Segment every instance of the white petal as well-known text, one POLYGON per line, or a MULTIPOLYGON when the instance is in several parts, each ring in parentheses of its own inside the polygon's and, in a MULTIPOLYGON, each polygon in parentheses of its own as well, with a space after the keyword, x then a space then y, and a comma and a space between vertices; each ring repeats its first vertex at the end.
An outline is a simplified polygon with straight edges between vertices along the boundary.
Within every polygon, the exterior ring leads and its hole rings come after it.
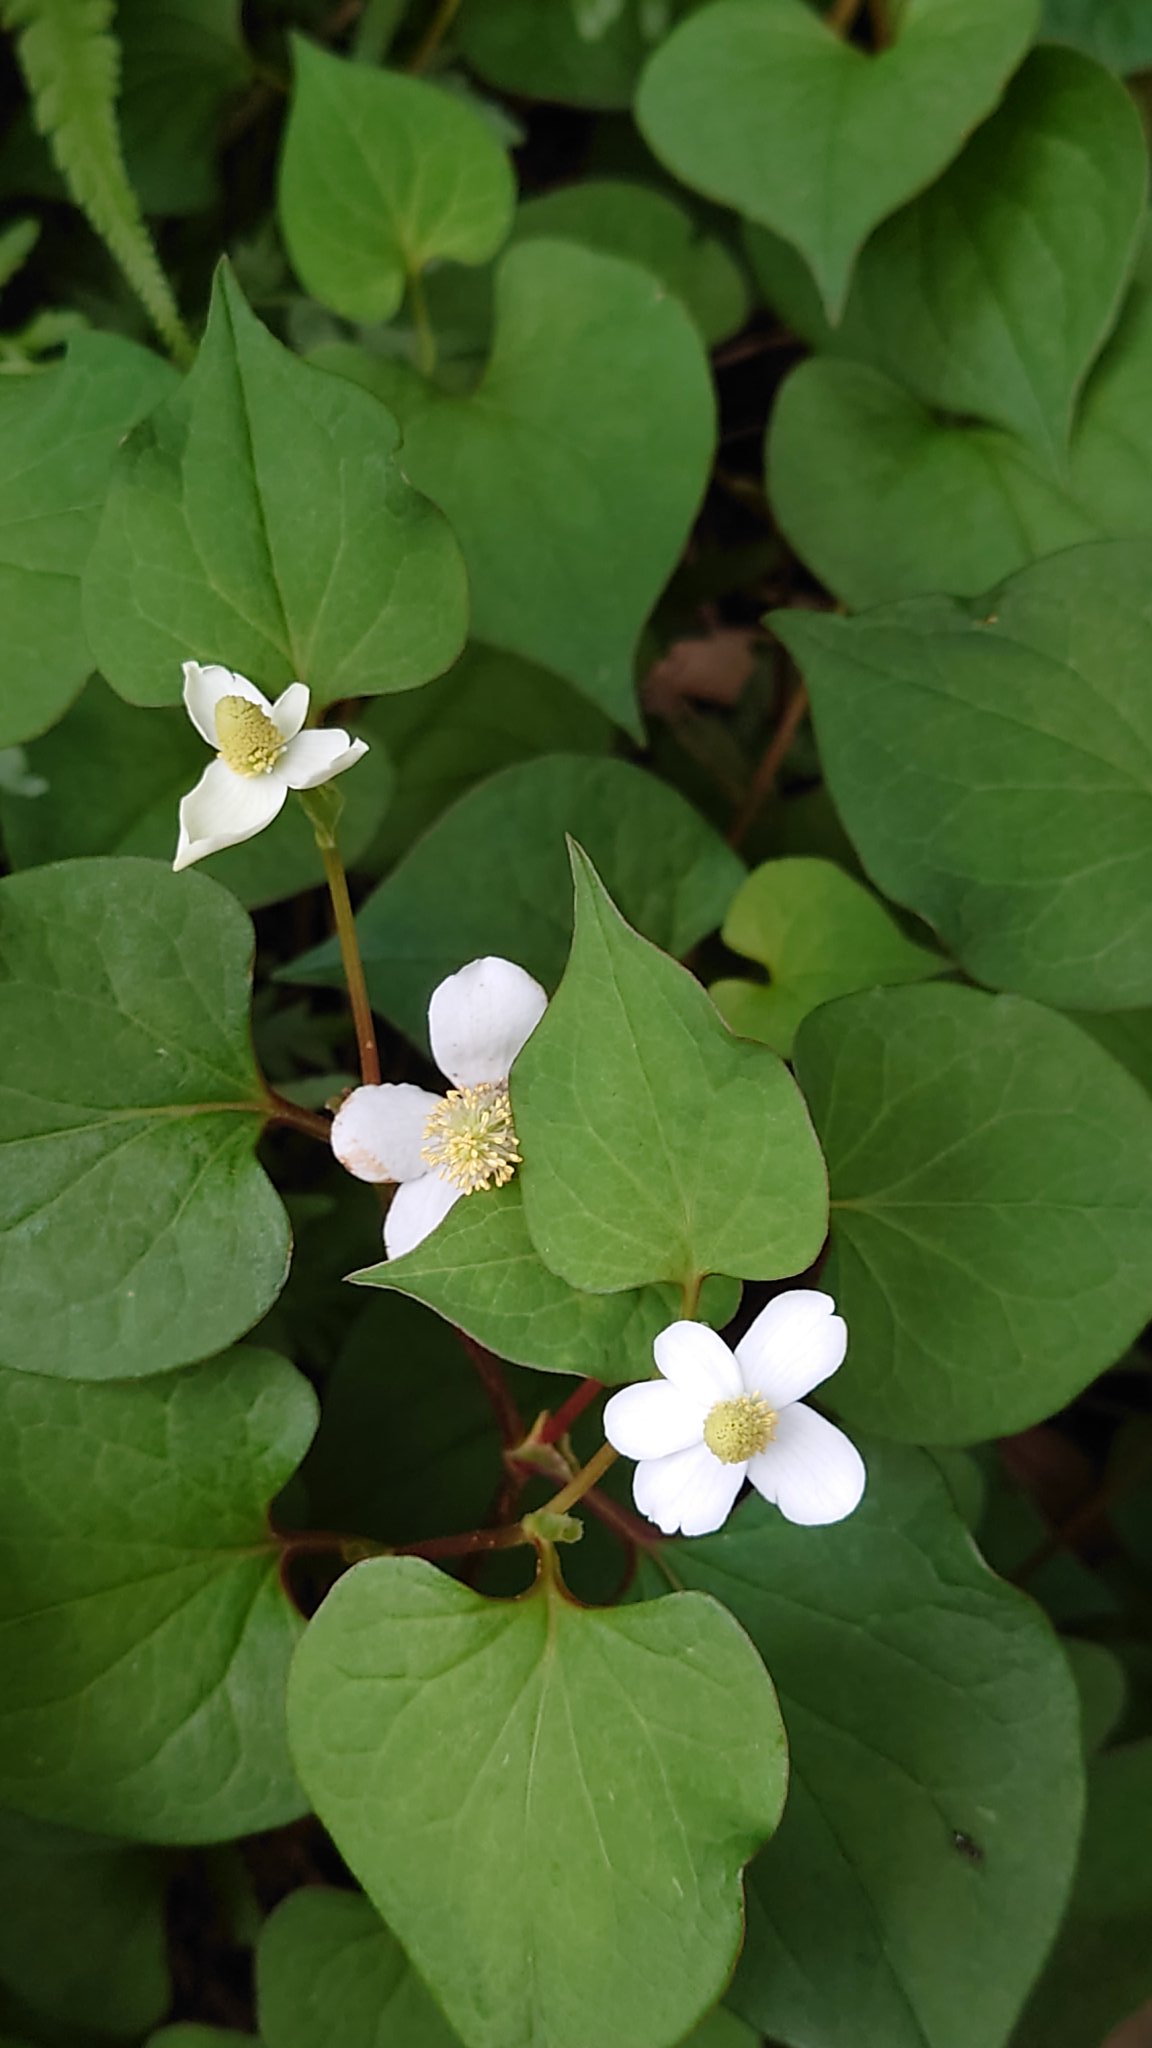
POLYGON ((798 1403, 779 1414, 774 1441, 749 1461, 748 1476, 765 1499, 776 1504, 787 1519, 799 1525, 812 1526, 836 1522, 850 1514, 860 1502, 866 1483, 866 1469, 858 1450, 840 1430, 814 1410, 798 1403))
POLYGON ((183 666, 185 704, 190 718, 203 738, 215 749, 219 746, 216 729, 216 706, 221 698, 229 695, 240 696, 255 703, 267 713, 271 712, 271 706, 261 691, 244 677, 218 664, 201 665, 195 662, 185 662, 183 666))
POLYGON ((815 1290, 795 1289, 782 1294, 769 1303, 736 1346, 736 1355, 747 1390, 761 1393, 773 1409, 780 1410, 805 1397, 837 1370, 844 1358, 847 1341, 846 1326, 829 1295, 815 1290))
POLYGON ((289 685, 272 706, 270 714, 279 733, 285 741, 291 741, 301 732, 308 714, 310 695, 309 687, 299 681, 289 685))
POLYGON ((406 1181, 398 1187, 385 1220, 384 1241, 389 1258, 399 1257, 413 1249, 433 1232, 461 1196, 461 1191, 435 1173, 428 1172, 420 1179, 406 1181))
POLYGON ((357 1178, 373 1183, 413 1181, 425 1177, 430 1169, 420 1155, 428 1117, 444 1098, 412 1084, 365 1085, 353 1090, 338 1110, 331 1128, 331 1146, 339 1162, 357 1178))
POLYGON ((316 729, 300 733, 288 743, 275 766, 275 771, 292 789, 301 790, 318 787, 352 766, 368 751, 367 743, 337 729, 316 729))
POLYGON ((723 1525, 740 1491, 746 1472, 745 1464, 723 1464, 702 1444, 636 1465, 632 1490, 638 1510, 668 1535, 680 1532, 689 1537, 713 1533, 723 1525))
POLYGON ((603 1421, 605 1435, 617 1451, 632 1459, 658 1459, 701 1442, 707 1405, 694 1400, 663 1379, 628 1385, 612 1396, 605 1407, 603 1421))
POLYGON ((179 809, 180 834, 174 867, 177 871, 215 852, 250 839, 274 820, 286 800, 287 786, 274 775, 239 776, 220 759, 211 762, 193 790, 182 799, 179 809))
POLYGON ((739 1368, 731 1350, 715 1332, 702 1323, 685 1320, 671 1324, 658 1335, 652 1347, 655 1361, 660 1373, 683 1393, 707 1408, 719 1401, 738 1397, 745 1390, 739 1368))
POLYGON ((438 1067, 458 1088, 507 1079, 514 1060, 546 1011, 547 997, 540 985, 519 965, 494 955, 470 963, 436 987, 429 1005, 429 1030, 432 1053, 438 1067))

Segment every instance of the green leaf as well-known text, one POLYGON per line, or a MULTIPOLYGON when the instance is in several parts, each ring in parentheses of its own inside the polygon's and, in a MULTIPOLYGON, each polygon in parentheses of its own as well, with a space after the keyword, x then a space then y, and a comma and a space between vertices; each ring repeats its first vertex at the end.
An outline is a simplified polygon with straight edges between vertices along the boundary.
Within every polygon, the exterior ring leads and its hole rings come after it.
POLYGON ((135 2035, 155 2024, 169 2006, 171 1990, 165 1942, 163 1864, 150 1852, 88 1834, 52 1828, 14 1813, 0 1814, 0 1979, 30 2005, 57 2022, 135 2035))
POLYGON ((924 915, 967 970, 980 980, 1067 1007, 1129 1008, 1152 1001, 1152 725, 1146 681, 1152 659, 1152 630, 1146 600, 1152 552, 1145 544, 1114 543, 1071 550, 1025 571, 978 608, 923 598, 854 620, 788 611, 772 621, 807 676, 823 767, 837 808, 869 874, 885 893, 924 915))
POLYGON ((260 2048, 254 2037, 236 2030, 224 2029, 192 2023, 182 2023, 161 2029, 150 2038, 145 2048, 260 2048))
POLYGON ((732 2012, 720 2006, 699 2025, 683 2044, 683 2048, 760 2048, 760 2037, 732 2012))
POLYGON ((257 1996, 262 2039, 271 2048, 372 2048, 459 2048, 459 2042, 395 1938, 365 1897, 312 1887, 288 1896, 265 1924, 257 1953, 257 1996))
MULTIPOLYGON (((0 824, 9 861, 17 869, 93 854, 131 854, 170 862, 175 850, 179 800, 197 781, 211 758, 182 707, 151 711, 128 705, 95 676, 62 723, 28 750, 28 763, 38 787, 32 795, 0 791, 0 824)), ((291 799, 272 825, 252 840, 206 859, 202 871, 226 885, 251 909, 324 884, 323 868, 312 828, 300 803, 291 799)), ((392 769, 384 747, 374 739, 368 754, 341 783, 340 846, 346 863, 353 865, 375 834, 392 789, 392 769)))
POLYGON ((857 610, 943 589, 961 596, 976 596, 1038 557, 1098 537, 1106 528, 1018 440, 998 429, 943 422, 903 387, 865 365, 815 359, 801 364, 784 383, 768 426, 766 487, 776 519, 801 558, 838 597, 857 610))
POLYGON ((34 217, 24 216, 12 220, 0 233, 0 289, 5 288, 12 278, 22 270, 40 237, 40 224, 34 217))
POLYGON ((1100 2041, 1152 1994, 1152 1956, 1146 1934, 1152 1909, 1152 1878, 1147 1851, 1147 1818, 1152 1805, 1152 1739, 1125 1745, 1095 1760, 1089 1773, 1087 1822, 1073 1897, 1064 1927, 1014 2038, 1014 2048, 1082 2048, 1085 2042, 1100 2041))
POLYGON ((565 0, 484 0, 484 5, 463 10, 457 35, 461 51, 484 79, 509 93, 597 108, 628 108, 644 61, 671 21, 684 10, 684 0, 625 0, 597 35, 582 33, 576 8, 565 0))
MULTIPOLYGON (((1079 1693, 1084 1751, 1089 1758, 1104 1747, 1123 1717, 1127 1693, 1127 1678, 1121 1659, 1102 1643, 1089 1639, 1064 1638, 1063 1649, 1079 1693)), ((1030 1575, 1029 1590, 1037 1597, 1030 1575)))
POLYGON ((268 1531, 265 1508, 299 1463, 315 1425, 316 1401, 304 1378, 274 1354, 242 1349, 179 1374, 128 1387, 60 1384, 20 1373, 0 1372, 0 1426, 10 1447, 0 1505, 0 1624, 6 1649, 0 1669, 0 1799, 39 1818, 156 1842, 210 1842, 281 1825, 304 1811, 287 1750, 283 1722, 285 1673, 301 1625, 279 1583, 279 1550, 268 1531))
MULTIPOLYGON (((715 831, 672 788, 626 762, 552 755, 511 767, 478 786, 449 810, 363 905, 356 923, 374 1005, 419 1043, 426 1042, 427 1001, 439 981, 471 959, 493 953, 516 960, 550 988, 561 976, 571 933, 571 883, 563 836, 566 829, 588 846, 631 920, 669 952, 684 954, 719 923, 744 868, 715 831)), ((335 942, 309 953, 290 969, 290 979, 339 986, 343 975, 335 942)))
POLYGON ((1071 44, 1123 74, 1137 72, 1152 66, 1152 19, 1143 0, 1044 0, 1042 31, 1049 40, 1071 44))
POLYGON ((459 650, 464 634, 465 584, 458 551, 443 519, 407 485, 396 459, 396 423, 378 402, 345 381, 311 368, 284 350, 250 312, 225 264, 217 275, 208 327, 195 365, 183 386, 129 441, 118 460, 84 585, 85 624, 99 667, 121 695, 143 705, 178 702, 184 659, 219 660, 270 689, 297 678, 309 683, 316 703, 412 687, 447 666, 459 650))
POLYGON ((796 1069, 827 1157, 832 1193, 832 1252, 823 1277, 849 1327, 849 1353, 834 1386, 836 1403, 850 1422, 922 1443, 966 1442, 1023 1429, 1059 1408, 1126 1349, 1152 1311, 1152 1103, 1131 1077, 1068 1021, 1025 1001, 952 987, 876 991, 843 999, 809 1016, 798 1035, 796 1069))
POLYGON ((1146 206, 1147 156, 1139 120, 1125 89, 1106 72, 1072 52, 1044 47, 1034 53, 1010 85, 1003 103, 939 182, 880 229, 860 257, 842 324, 831 337, 835 353, 869 363, 900 381, 924 404, 957 417, 977 418, 1013 431, 1045 458, 1066 452, 1075 395, 1116 317, 1146 206))
POLYGON ((467 264, 487 263, 507 238, 516 196, 510 161, 486 123, 464 100, 420 79, 350 62, 297 37, 294 41, 295 84, 280 169, 279 217, 291 261, 308 292, 351 320, 370 324, 389 320, 400 307, 408 284, 431 262, 449 259, 467 264))
POLYGON ((611 1291, 667 1280, 687 1286, 707 1272, 764 1280, 800 1272, 816 1257, 827 1223, 826 1170, 802 1101, 786 1067, 766 1048, 733 1038, 694 977, 624 923, 583 851, 574 847, 575 931, 565 979, 512 1071, 512 1101, 524 1162, 519 1174, 528 1231, 544 1263, 574 1287, 611 1291))
POLYGON ((222 115, 227 101, 252 76, 241 33, 239 0, 168 0, 159 8, 150 0, 117 0, 116 21, 123 47, 120 110, 125 155, 132 182, 147 213, 187 214, 209 207, 218 196, 217 156, 222 138, 222 115))
POLYGON ((787 1768, 771 1683, 747 1639, 721 1606, 694 1596, 605 1611, 576 1607, 546 1569, 532 1594, 509 1603, 486 1600, 417 1559, 381 1559, 358 1566, 340 1581, 308 1629, 291 1672, 289 1708, 293 1748, 304 1781, 337 1846, 471 2048, 566 2048, 571 2041, 611 2040, 619 2048, 667 2048, 717 1999, 742 1937, 739 1868, 778 1822, 787 1768))
POLYGON ((226 892, 202 876, 179 876, 146 861, 92 860, 34 870, 0 882, 0 1359, 21 1372, 87 1379, 127 1378, 167 1371, 220 1349, 253 1325, 277 1296, 286 1275, 290 1237, 282 1205, 252 1153, 269 1108, 252 1058, 248 1019, 253 938, 249 920, 226 892))
POLYGON ((908 940, 886 908, 854 878, 829 861, 795 857, 766 863, 754 870, 734 897, 721 932, 726 946, 769 969, 771 984, 729 979, 712 984, 710 995, 732 1030, 765 1043, 784 1057, 789 1057, 797 1029, 809 1012, 831 999, 877 985, 892 985, 934 978, 948 967, 938 954, 908 940))
POLYGON ((1073 1021, 1096 1040, 1152 1094, 1152 1010, 1103 1013, 1081 1012, 1073 1014, 1073 1021))
POLYGON ((478 389, 461 399, 429 391, 405 422, 404 473, 446 512, 468 562, 476 636, 564 675, 629 731, 637 731, 633 668, 640 631, 677 562, 703 495, 714 449, 714 404, 707 362, 698 333, 679 302, 636 266, 566 243, 534 241, 509 251, 496 274, 495 348, 478 389))
POLYGON ((624 180, 590 179, 555 189, 525 202, 517 211, 512 234, 516 243, 539 237, 571 241, 650 269, 681 299, 710 347, 742 328, 749 312, 748 291, 742 272, 723 242, 699 229, 688 208, 660 191, 624 180))
POLYGON ((160 359, 112 334, 80 334, 71 341, 65 362, 40 374, 0 377, 0 594, 5 622, 5 659, 0 680, 0 745, 6 746, 44 731, 59 718, 90 672, 92 660, 81 623, 80 572, 92 542, 115 452, 124 435, 169 391, 175 379, 160 359))
MULTIPOLYGON (((781 1829, 749 1872, 748 1936, 730 2001, 759 2031, 824 2048, 1000 2048, 1056 1926, 1071 1877, 1082 1796, 1078 1704, 1057 1641, 1034 1602, 988 1573, 928 1458, 879 1442, 866 1447, 870 1485, 852 1518, 827 1529, 796 1528, 752 1498, 720 1534, 662 1550, 674 1579, 711 1593, 730 1607, 769 1661, 780 1695, 791 1751, 791 1792, 781 1829)), ((658 1581, 648 1564, 641 1575, 646 1590, 658 1581)))
POLYGON ((892 47, 873 57, 838 36, 801 0, 718 0, 690 15, 651 59, 635 104, 641 129, 658 156, 684 182, 780 233, 805 255, 834 319, 842 307, 855 256, 874 227, 940 174, 971 131, 991 110, 1031 39, 1037 12, 1036 0, 908 0, 892 47))
MULTIPOLYGON (((673 1286, 650 1286, 608 1295, 580 1292, 552 1273, 535 1251, 525 1220, 518 1178, 504 1187, 458 1203, 445 1220, 415 1251, 349 1276, 367 1285, 396 1290, 422 1302, 501 1357, 539 1370, 580 1374, 614 1385, 644 1377, 652 1370, 652 1341, 680 1312, 679 1294, 673 1286)), ((739 1304, 724 1290, 705 1319, 726 1324, 739 1304)))

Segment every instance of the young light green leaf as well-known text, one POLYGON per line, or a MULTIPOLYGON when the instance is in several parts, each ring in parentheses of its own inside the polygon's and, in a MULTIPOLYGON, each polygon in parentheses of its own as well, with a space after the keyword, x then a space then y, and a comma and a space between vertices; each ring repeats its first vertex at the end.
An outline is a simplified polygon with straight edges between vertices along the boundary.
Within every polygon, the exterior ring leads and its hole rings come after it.
POLYGON ((1129 1008, 1152 1001, 1152 717, 1146 682, 1152 660, 1152 623, 1146 607, 1152 552, 1146 544, 1111 543, 1070 550, 1026 570, 979 608, 922 598, 853 620, 790 611, 773 615, 773 623, 807 676, 824 770, 838 809, 868 872, 885 893, 925 916, 973 977, 1068 1008, 1129 1008))
POLYGON ((147 1841, 185 1843, 218 1840, 280 1825, 303 1811, 284 1734, 284 1674, 301 1626, 279 1582, 279 1549, 268 1533, 265 1510, 303 1456, 315 1424, 316 1401, 305 1379, 274 1354, 241 1349, 179 1374, 128 1387, 61 1384, 21 1373, 0 1372, 0 1429, 8 1446, 0 1515, 3 1573, 0 1597, 0 1799, 23 1813, 147 1841))
POLYGON ((407 484, 396 460, 397 427, 382 405, 346 381, 310 367, 281 347, 253 316, 225 264, 218 273, 207 332, 187 382, 122 449, 84 579, 85 624, 99 667, 120 694, 142 705, 178 702, 183 660, 221 661, 271 689, 297 678, 310 684, 315 703, 415 686, 446 667, 459 651, 465 624, 464 574, 458 550, 442 517, 407 484))
POLYGON ((833 319, 842 307, 854 260, 871 229, 943 171, 974 127, 990 112, 1032 38, 1037 0, 911 0, 901 11, 894 45, 873 56, 840 37, 804 0, 716 0, 691 14, 650 60, 636 102, 638 123, 656 154, 683 181, 777 231, 799 249, 811 267, 833 319))
MULTIPOLYGON (((679 956, 718 925, 743 872, 743 865, 712 828, 668 785, 623 761, 548 755, 507 769, 482 783, 445 813, 360 909, 358 929, 371 994, 378 1008, 419 1043, 425 1042, 428 999, 439 981, 471 959, 493 953, 516 960, 551 989, 561 976, 571 934, 571 880, 562 837, 567 829, 589 848, 628 916, 656 943, 679 956)), ((293 965, 290 978, 339 986, 343 978, 338 949, 330 942, 293 965)))
POLYGON ((257 1999, 262 2041, 272 2048, 382 2048, 460 2048, 460 2043, 394 1936, 367 1899, 359 1895, 311 1887, 288 1896, 264 1925, 257 1953, 257 1999))
POLYGON ((117 447, 127 433, 175 384, 173 373, 156 356, 112 334, 80 334, 71 341, 64 363, 34 376, 0 377, 0 592, 5 622, 5 658, 0 679, 0 745, 6 746, 43 732, 59 718, 92 669, 92 658, 81 622, 80 573, 92 542, 117 447))
POLYGON ((836 1402, 849 1422, 922 1443, 968 1442, 1023 1429, 1058 1409, 1122 1354, 1152 1312, 1152 1102, 1135 1081, 1070 1022, 1029 1002, 953 987, 875 990, 827 1006, 808 1017, 797 1040, 796 1069, 826 1153, 832 1192, 832 1252, 823 1277, 849 1327, 849 1353, 836 1381, 836 1402))
POLYGON ((717 1603, 691 1596, 604 1611, 575 1606, 547 1570, 530 1596, 500 1604, 483 1598, 417 1559, 380 1559, 356 1567, 340 1581, 305 1634, 288 1687, 292 1745, 303 1780, 336 1844, 470 2048, 566 2048, 571 2041, 611 2040, 621 2048, 664 2048, 690 2028, 722 1990, 741 1938, 740 1867, 778 1822, 787 1766, 771 1682, 743 1633, 717 1603))
POLYGON ((211 206, 218 194, 217 158, 222 140, 223 117, 229 100, 253 75, 242 37, 240 0, 168 0, 159 8, 150 0, 117 0, 116 21, 123 50, 119 107, 124 153, 132 182, 146 212, 167 215, 193 213, 211 206))
POLYGON ((770 983, 728 979, 713 984, 709 993, 732 1030, 765 1043, 785 1058, 790 1056, 796 1031, 806 1015, 823 1003, 861 989, 930 979, 948 969, 940 955, 907 939, 889 912, 863 885, 832 862, 806 857, 767 862, 753 871, 732 900, 721 934, 727 947, 769 969, 770 983))
POLYGON ((283 1286, 289 1253, 288 1218, 252 1151, 269 1109, 252 1057, 249 1018, 252 929, 233 897, 212 882, 136 860, 91 860, 37 869, 0 882, 0 1362, 18 1371, 81 1379, 128 1378, 167 1371, 220 1349, 256 1323, 283 1286))
POLYGON ((147 1850, 92 1835, 52 1827, 12 1812, 0 1814, 0 1979, 33 2008, 59 2024, 135 2036, 161 2019, 171 1999, 164 1919, 165 1869, 160 1859, 147 1850))
POLYGON ((827 1218, 824 1164, 800 1095, 785 1065, 764 1047, 733 1038, 694 977, 624 923, 584 852, 574 847, 575 928, 570 959, 560 988, 512 1071, 512 1101, 524 1163, 519 1171, 525 1218, 533 1243, 545 1264, 574 1287, 609 1292, 668 1280, 687 1287, 707 1272, 763 1280, 799 1272, 811 1262, 823 1241, 827 1218))
POLYGON ((280 169, 279 216, 291 261, 308 292, 351 320, 368 324, 389 320, 401 305, 407 285, 432 261, 446 260, 479 265, 494 256, 508 235, 516 196, 510 161, 485 121, 459 98, 424 80, 351 62, 298 37, 294 39, 295 84, 280 169))
POLYGON ((540 240, 510 250, 497 271, 495 345, 483 380, 467 398, 433 392, 405 419, 404 472, 446 512, 467 559, 476 635, 566 676, 620 724, 637 731, 633 670, 638 636, 679 555, 704 492, 713 449, 714 404, 706 356, 697 331, 682 307, 650 276, 628 263, 567 243, 540 240))
MULTIPOLYGON (((585 1293, 569 1286, 542 1262, 528 1233, 518 1178, 503 1187, 457 1204, 442 1224, 414 1251, 349 1276, 364 1284, 398 1291, 422 1302, 501 1357, 541 1370, 581 1374, 614 1385, 645 1377, 652 1371, 652 1341, 680 1312, 679 1292, 672 1286, 650 1286, 612 1294, 585 1293)), ((711 1310, 703 1303, 704 1317, 722 1327, 739 1304, 725 1288, 711 1310)))
MULTIPOLYGON (((769 1661, 779 1689, 791 1750, 791 1795, 779 1834, 751 1867, 747 1944, 729 2000, 760 2032, 827 2048, 989 2048, 1002 2043, 1054 1932, 1072 1876, 1082 1792, 1078 1708, 1060 1648, 1038 1606, 985 1568, 929 1459, 907 1450, 878 1443, 865 1446, 870 1481, 862 1504, 846 1523, 819 1529, 794 1528, 755 1498, 717 1535, 664 1549, 674 1580, 711 1593, 735 1613, 769 1661)), ((643 1590, 655 1590, 659 1574, 645 1565, 643 1590)))

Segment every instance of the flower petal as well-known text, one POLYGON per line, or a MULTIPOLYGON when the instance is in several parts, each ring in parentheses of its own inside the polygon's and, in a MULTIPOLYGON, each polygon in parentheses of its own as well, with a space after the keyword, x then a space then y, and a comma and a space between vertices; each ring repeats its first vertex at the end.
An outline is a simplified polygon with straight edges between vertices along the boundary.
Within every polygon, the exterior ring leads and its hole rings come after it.
POLYGON ((244 677, 218 664, 201 665, 191 661, 183 664, 185 706, 196 729, 214 750, 219 746, 216 729, 216 706, 222 697, 230 695, 240 696, 255 703, 267 713, 271 712, 271 706, 261 691, 244 677))
POLYGON ((858 1450, 841 1431, 812 1408, 797 1403, 779 1414, 773 1441, 748 1462, 748 1476, 765 1499, 776 1504, 788 1521, 811 1527, 836 1522, 853 1512, 862 1497, 866 1482, 866 1469, 858 1450))
POLYGON ((741 1489, 747 1468, 742 1464, 724 1464, 701 1444, 657 1459, 645 1460, 637 1465, 633 1483, 633 1496, 638 1510, 668 1535, 680 1532, 688 1537, 712 1533, 723 1525, 741 1489))
POLYGON ((210 763, 194 789, 182 799, 179 809, 180 834, 173 869, 180 870, 213 853, 250 839, 274 820, 286 800, 287 787, 276 775, 239 776, 219 758, 210 763))
POLYGON ((412 1250, 433 1232, 461 1196, 463 1192, 434 1172, 426 1172, 422 1178, 405 1181, 398 1187, 387 1214, 384 1226, 384 1241, 389 1258, 396 1258, 412 1250))
POLYGON ((705 1324, 684 1320, 671 1324, 656 1337, 653 1347, 655 1362, 661 1374, 684 1394, 707 1408, 719 1401, 738 1397, 745 1389, 734 1354, 719 1336, 705 1324))
POLYGON ((735 1354, 748 1391, 761 1393, 777 1412, 806 1396, 835 1372, 843 1361, 847 1342, 846 1324, 836 1313, 833 1298, 817 1290, 795 1289, 778 1296, 759 1314, 737 1346, 735 1354))
POLYGON ((624 1387, 610 1398, 604 1410, 603 1425, 607 1438, 617 1451, 632 1459, 656 1460, 701 1442, 707 1407, 664 1380, 653 1380, 624 1387))
POLYGON ((278 731, 285 742, 291 741, 301 732, 308 714, 310 695, 309 687, 300 682, 293 682, 284 691, 272 706, 270 714, 278 731))
POLYGON ((518 965, 495 955, 473 961, 442 982, 434 991, 429 1006, 429 1033, 433 1057, 441 1070, 457 1088, 506 1079, 516 1057, 546 1011, 547 996, 537 981, 518 965))
POLYGON ((302 790, 318 787, 352 766, 368 751, 367 743, 337 729, 316 729, 300 733, 288 743, 276 764, 274 772, 292 789, 302 790))
POLYGON ((352 1175, 372 1183, 413 1181, 425 1177, 430 1169, 420 1155, 428 1117, 444 1098, 412 1084, 365 1085, 353 1090, 338 1110, 331 1128, 331 1145, 337 1159, 352 1175))

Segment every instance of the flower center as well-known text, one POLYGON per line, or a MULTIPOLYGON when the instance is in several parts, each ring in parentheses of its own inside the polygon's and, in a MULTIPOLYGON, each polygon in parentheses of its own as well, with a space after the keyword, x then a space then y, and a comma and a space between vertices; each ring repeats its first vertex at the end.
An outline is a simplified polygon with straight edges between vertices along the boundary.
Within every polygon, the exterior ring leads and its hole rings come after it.
POLYGON ((520 1158, 507 1085, 502 1082, 488 1082, 472 1087, 450 1090, 427 1119, 421 1156, 424 1162, 465 1194, 508 1183, 520 1158))
POLYGON ((765 1449, 775 1434, 777 1416, 763 1396, 758 1394, 746 1394, 734 1399, 717 1403, 710 1411, 704 1424, 704 1443, 719 1461, 726 1464, 742 1463, 765 1449))
POLYGON ((228 767, 239 775, 251 777, 268 772, 274 765, 286 744, 272 719, 255 703, 239 695, 225 695, 216 704, 216 730, 220 755, 228 767))

